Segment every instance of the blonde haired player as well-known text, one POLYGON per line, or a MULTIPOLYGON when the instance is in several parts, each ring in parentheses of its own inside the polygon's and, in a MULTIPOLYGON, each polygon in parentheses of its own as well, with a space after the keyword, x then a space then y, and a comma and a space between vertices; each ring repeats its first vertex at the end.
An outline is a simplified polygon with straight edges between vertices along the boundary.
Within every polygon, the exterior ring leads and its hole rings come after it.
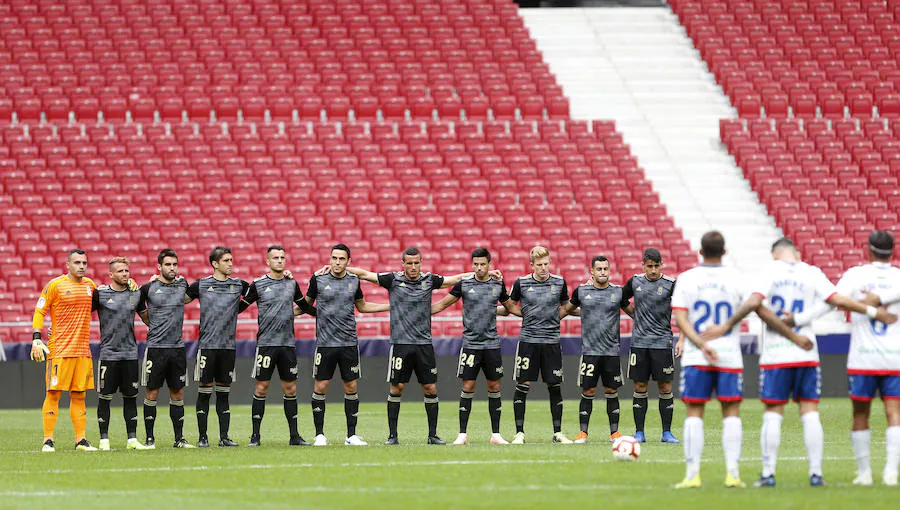
POLYGON ((33 338, 31 358, 39 362, 46 361, 46 396, 42 408, 44 441, 42 452, 55 452, 54 431, 59 409, 59 401, 63 390, 70 393, 70 416, 74 427, 75 449, 81 451, 96 451, 85 438, 86 420, 85 391, 94 388, 94 377, 89 340, 92 298, 97 286, 90 278, 86 278, 87 258, 84 250, 74 249, 69 252, 66 263, 67 273, 51 280, 44 288, 35 308, 33 319, 33 338), (48 313, 52 323, 52 332, 46 345, 41 341, 45 318, 48 313))

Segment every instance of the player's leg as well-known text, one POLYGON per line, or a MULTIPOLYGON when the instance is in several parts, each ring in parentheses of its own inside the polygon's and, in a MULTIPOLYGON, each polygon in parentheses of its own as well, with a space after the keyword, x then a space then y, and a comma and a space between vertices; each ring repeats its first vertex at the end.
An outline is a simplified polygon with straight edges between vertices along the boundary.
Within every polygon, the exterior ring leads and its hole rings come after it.
POLYGON ((553 443, 572 444, 572 441, 561 433, 561 424, 563 413, 563 402, 561 386, 564 381, 561 348, 560 344, 543 344, 541 348, 541 372, 543 381, 547 384, 553 431, 553 443))
POLYGON ((143 359, 141 369, 141 383, 145 388, 145 396, 142 407, 145 430, 145 445, 155 448, 154 428, 156 416, 156 409, 159 390, 162 386, 162 382, 158 376, 154 377, 157 373, 153 369, 155 364, 162 363, 154 359, 157 349, 146 348, 143 359))
POLYGON ((818 410, 818 404, 821 393, 821 371, 819 366, 793 369, 795 373, 794 398, 798 401, 800 416, 803 427, 804 441, 807 451, 810 482, 811 486, 824 486, 823 470, 822 466, 824 453, 824 432, 818 410))
POLYGON ((347 434, 345 438, 345 444, 353 446, 364 446, 368 444, 356 434, 356 429, 358 420, 359 404, 359 400, 357 390, 358 387, 357 382, 361 374, 359 352, 358 347, 344 347, 342 350, 342 355, 340 367, 344 393, 344 406, 347 434))
POLYGON ((686 414, 683 431, 683 446, 685 455, 686 469, 685 479, 674 487, 679 489, 688 488, 697 488, 701 486, 700 471, 700 466, 704 444, 704 428, 703 417, 705 404, 712 396, 714 372, 700 370, 692 365, 683 368, 681 375, 681 397, 686 406, 686 414))
POLYGON ((297 388, 296 379, 289 381, 281 381, 283 396, 283 406, 286 419, 288 423, 290 436, 289 445, 294 446, 310 446, 310 443, 305 440, 299 433, 298 426, 298 415, 297 388))
POLYGON ((317 348, 314 357, 314 387, 310 403, 315 432, 314 446, 327 446, 327 440, 324 434, 324 424, 326 408, 326 395, 330 380, 333 376, 339 357, 339 348, 317 348))
POLYGON ((634 422, 636 431, 634 437, 640 442, 645 442, 645 435, 644 431, 646 414, 648 407, 648 384, 650 377, 650 366, 649 349, 639 348, 632 347, 629 357, 628 376, 633 382, 634 388, 632 406, 634 422))
POLYGON ((261 445, 261 424, 265 415, 266 400, 271 378, 271 372, 268 379, 260 380, 261 375, 256 373, 256 378, 251 406, 252 432, 248 446, 253 447, 261 445))
POLYGON ((127 437, 127 446, 131 449, 137 449, 144 450, 145 446, 139 443, 136 436, 137 428, 137 398, 139 383, 139 362, 136 360, 126 360, 118 363, 121 367, 120 389, 123 399, 123 417, 125 421, 127 437))
POLYGON ((203 351, 198 349, 195 372, 199 385, 196 406, 196 416, 198 428, 198 447, 209 447, 208 434, 208 421, 211 398, 214 390, 214 350, 203 351))
POLYGON ((411 378, 414 361, 408 361, 408 350, 410 346, 398 344, 391 346, 387 379, 389 386, 389 395, 387 399, 387 415, 389 435, 385 445, 394 445, 399 444, 398 435, 398 422, 402 397, 405 386, 411 378))
POLYGON ((513 406, 516 431, 512 444, 524 444, 525 438, 524 427, 527 397, 532 382, 536 380, 539 374, 540 362, 534 360, 536 351, 535 344, 520 341, 517 346, 514 375, 516 383, 513 406))
POLYGON ((98 364, 98 389, 99 387, 97 414, 98 425, 100 436, 98 448, 103 451, 108 451, 110 447, 108 432, 111 415, 110 405, 113 397, 118 386, 118 375, 115 369, 109 370, 115 364, 101 359, 98 364))
POLYGON ((715 372, 715 387, 718 399, 721 403, 723 416, 722 437, 722 444, 725 455, 726 467, 726 472, 725 486, 730 488, 745 487, 740 479, 739 464, 741 455, 743 431, 740 415, 740 404, 742 400, 742 392, 743 380, 742 373, 736 372, 715 372))
POLYGON ((42 452, 55 452, 54 435, 55 427, 59 412, 59 402, 61 397, 62 391, 57 389, 59 364, 62 359, 50 359, 48 358, 45 363, 45 387, 47 388, 44 401, 42 405, 42 415, 43 441, 42 452))
POLYGON ((881 390, 882 397, 885 407, 887 421, 886 438, 886 462, 883 472, 883 483, 888 486, 896 486, 898 482, 898 465, 900 465, 900 376, 887 376, 882 379, 881 390))
POLYGON ((653 378, 657 383, 659 397, 658 408, 660 414, 662 429, 661 441, 665 443, 680 443, 671 431, 674 412, 674 395, 672 391, 672 381, 674 377, 674 356, 671 349, 654 349, 649 351, 651 356, 651 370, 653 378))
POLYGON ((481 361, 481 357, 478 351, 461 348, 458 363, 457 375, 461 381, 461 388, 459 404, 459 434, 453 445, 463 445, 467 444, 467 428, 471 410, 476 384, 477 375, 480 368, 481 361))
POLYGON ((446 443, 438 437, 437 432, 439 408, 439 401, 436 388, 437 374, 437 366, 433 346, 427 345, 416 346, 415 351, 416 356, 415 371, 418 382, 422 385, 424 400, 424 404, 428 425, 428 433, 427 444, 442 445, 446 443))
POLYGON ((623 381, 621 370, 621 361, 619 356, 603 356, 599 360, 601 381, 604 388, 604 393, 606 401, 606 408, 610 430, 610 442, 621 436, 619 430, 620 407, 618 395, 618 388, 622 387, 623 381))
POLYGON ((754 485, 758 487, 774 487, 776 483, 775 476, 778 452, 781 440, 781 431, 784 406, 789 400, 791 389, 789 373, 793 369, 785 368, 760 369, 760 398, 765 407, 762 419, 760 442, 762 454, 762 469, 760 478, 754 485))
POLYGON ((501 398, 501 380, 503 376, 503 363, 501 350, 498 348, 483 351, 483 358, 482 368, 487 381, 488 399, 488 407, 492 430, 490 444, 509 444, 500 434, 500 427, 502 403, 501 398))
POLYGON ((877 381, 875 376, 857 375, 849 375, 849 382, 850 397, 852 401, 853 417, 851 433, 851 440, 858 467, 857 475, 853 481, 853 485, 872 485, 872 477, 870 457, 871 432, 869 426, 869 419, 871 408, 871 402, 877 389, 877 381))
POLYGON ((579 362, 579 366, 578 385, 581 390, 581 396, 579 404, 579 426, 580 430, 574 439, 574 442, 580 444, 587 443, 590 419, 593 408, 593 402, 596 394, 596 390, 600 375, 600 368, 597 362, 599 356, 586 356, 582 355, 579 362))
POLYGON ((73 423, 74 432, 76 443, 76 449, 82 451, 92 451, 97 450, 86 440, 86 432, 87 412, 85 400, 87 390, 94 389, 93 359, 86 357, 80 358, 69 358, 70 362, 71 376, 69 388, 70 394, 70 417, 73 423))
MULTIPOLYGON (((169 392, 169 414, 173 427, 174 439, 173 448, 194 448, 185 440, 183 431, 184 419, 184 390, 187 380, 187 357, 184 347, 176 349, 167 349, 163 351, 168 359, 165 370, 158 379, 157 388, 161 386, 164 379, 169 392)), ((157 399, 158 390, 153 396, 154 406, 157 399)))
POLYGON ((218 351, 216 355, 216 361, 214 369, 215 375, 216 411, 219 424, 219 446, 237 446, 237 444, 229 438, 230 422, 230 392, 236 360, 236 354, 235 350, 223 350, 218 351))

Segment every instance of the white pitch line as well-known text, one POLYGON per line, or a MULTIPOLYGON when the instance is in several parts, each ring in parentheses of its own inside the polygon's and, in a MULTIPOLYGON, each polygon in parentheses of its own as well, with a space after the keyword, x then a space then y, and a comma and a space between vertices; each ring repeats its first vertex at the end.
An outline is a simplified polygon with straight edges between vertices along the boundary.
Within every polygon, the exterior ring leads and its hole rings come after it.
MULTIPOLYGON (((12 470, 0 471, 0 475, 67 474, 121 473, 158 472, 181 472, 227 470, 307 469, 314 468, 371 467, 375 468, 392 467, 418 467, 468 465, 548 464, 569 464, 582 462, 574 459, 498 459, 494 460, 459 460, 437 461, 335 463, 294 463, 272 464, 176 466, 111 468, 89 470, 81 469, 66 469, 12 470)), ((638 462, 645 464, 681 464, 685 461, 679 459, 643 459, 638 462)), ((781 457, 778 461, 789 462, 807 461, 807 457, 781 457)), ((614 463, 614 459, 597 459, 582 461, 586 464, 593 463, 614 463)), ((824 457, 828 461, 843 461, 854 460, 854 457, 824 457)), ((704 458, 701 462, 708 463, 721 462, 721 458, 704 458)), ((743 458, 742 463, 760 462, 762 458, 743 458)))

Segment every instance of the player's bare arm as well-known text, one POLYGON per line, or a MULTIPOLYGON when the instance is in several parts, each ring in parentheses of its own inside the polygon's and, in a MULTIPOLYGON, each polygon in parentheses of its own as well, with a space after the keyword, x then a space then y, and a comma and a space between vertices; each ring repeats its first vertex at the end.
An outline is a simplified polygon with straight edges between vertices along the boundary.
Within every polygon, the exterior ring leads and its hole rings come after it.
POLYGON ((385 312, 390 310, 390 305, 387 303, 374 303, 368 302, 364 299, 360 299, 355 301, 355 305, 357 310, 361 313, 374 313, 385 312))
POLYGON ((521 305, 516 303, 511 300, 508 300, 501 305, 497 307, 496 316, 505 316, 514 315, 520 317, 522 317, 521 305))
POLYGON ((774 312, 764 305, 760 305, 755 311, 758 316, 771 328, 779 334, 790 340, 803 349, 808 351, 814 349, 814 343, 807 337, 799 335, 791 328, 786 325, 774 312))
MULTIPOLYGON (((347 267, 346 270, 349 273, 354 275, 358 277, 362 280, 367 281, 371 283, 378 284, 378 274, 374 272, 359 268, 353 267, 347 267)), ((326 266, 324 272, 317 272, 316 275, 324 274, 330 271, 330 266, 326 266)))
POLYGON ((674 355, 677 359, 683 354, 684 350, 685 335, 682 332, 679 337, 674 346, 674 355))
POLYGON ((465 273, 462 273, 450 276, 445 276, 442 284, 440 288, 446 288, 451 287, 455 285, 461 280, 468 277, 472 277, 474 274, 474 272, 469 272, 465 273))
POLYGON ((456 303, 460 299, 457 297, 449 294, 440 301, 432 304, 431 309, 431 314, 434 315, 439 313, 450 306, 456 303))
POLYGON ((725 323, 718 325, 712 325, 703 332, 701 336, 705 340, 711 340, 722 336, 728 333, 733 328, 739 324, 747 315, 759 309, 763 301, 763 296, 754 293, 744 301, 738 309, 725 323))
POLYGON ((145 310, 138 313, 138 314, 140 318, 144 324, 149 326, 149 315, 148 310, 145 310))
POLYGON ((857 301, 845 295, 834 293, 827 301, 830 305, 835 306, 844 310, 865 314, 874 319, 888 325, 895 323, 898 319, 896 315, 889 313, 886 309, 877 307, 882 303, 878 297, 878 303, 873 305, 857 301))
POLYGON ((709 363, 714 364, 718 362, 718 356, 716 352, 698 333, 694 328, 689 319, 687 310, 678 309, 674 311, 676 323, 681 331, 683 336, 686 336, 688 340, 701 350, 705 358, 709 363))
POLYGON ((560 313, 560 319, 561 319, 568 315, 575 316, 581 316, 580 308, 575 306, 570 302, 565 303, 567 304, 560 305, 559 309, 560 313))

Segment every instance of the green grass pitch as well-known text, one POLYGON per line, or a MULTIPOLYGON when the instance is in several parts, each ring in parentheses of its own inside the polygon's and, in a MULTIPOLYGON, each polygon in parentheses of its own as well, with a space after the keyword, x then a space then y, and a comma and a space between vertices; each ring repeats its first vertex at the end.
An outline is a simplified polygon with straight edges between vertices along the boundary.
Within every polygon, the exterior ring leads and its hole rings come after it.
MULTIPOLYGON (((649 440, 638 463, 613 462, 606 438, 607 426, 605 406, 596 404, 592 422, 593 442, 587 445, 552 445, 548 402, 530 400, 526 425, 528 444, 521 446, 488 446, 489 423, 485 401, 476 399, 469 428, 469 447, 425 446, 426 423, 421 399, 410 399, 401 406, 399 447, 381 447, 386 434, 385 404, 362 404, 358 431, 372 446, 352 447, 343 446, 344 419, 341 401, 328 405, 325 433, 335 445, 321 448, 287 447, 287 431, 279 399, 270 399, 263 427, 263 447, 255 448, 172 450, 172 432, 165 405, 160 406, 157 428, 157 451, 126 451, 121 409, 114 407, 111 433, 113 452, 73 452, 71 424, 64 409, 57 426, 57 453, 39 453, 41 419, 39 409, 0 411, 0 508, 75 508, 121 506, 136 508, 355 508, 452 508, 466 510, 477 508, 666 508, 853 508, 858 509, 899 508, 900 491, 878 485, 885 457, 883 405, 873 405, 872 464, 877 486, 865 488, 850 486, 856 468, 849 440, 850 406, 848 399, 823 400, 822 417, 826 435, 825 472, 828 488, 809 488, 801 427, 795 405, 786 414, 775 490, 751 487, 760 470, 759 432, 762 406, 758 401, 746 401, 743 408, 744 443, 741 470, 747 489, 725 489, 720 410, 712 403, 705 419, 706 441, 702 471, 703 489, 677 492, 669 488, 684 476, 682 446, 657 443, 660 433, 656 404, 651 401, 647 433, 649 440)), ((442 402, 439 432, 448 443, 455 439, 458 421, 455 402, 442 402)), ((250 431, 249 407, 236 405, 232 410, 232 438, 245 445, 250 431)), ((571 437, 577 432, 577 402, 566 402, 563 431, 571 437)), ((309 441, 313 437, 309 406, 301 406, 301 432, 309 441)), ((509 440, 514 435, 511 404, 505 405, 502 431, 509 440)), ((190 442, 196 442, 196 425, 190 408, 184 425, 190 442)), ((88 436, 96 445, 98 434, 94 410, 89 408, 88 436)), ((633 432, 628 400, 623 400, 623 433, 633 432)), ((678 407, 675 432, 678 437, 685 410, 678 407)), ((216 430, 216 417, 210 416, 210 431, 216 430)))

